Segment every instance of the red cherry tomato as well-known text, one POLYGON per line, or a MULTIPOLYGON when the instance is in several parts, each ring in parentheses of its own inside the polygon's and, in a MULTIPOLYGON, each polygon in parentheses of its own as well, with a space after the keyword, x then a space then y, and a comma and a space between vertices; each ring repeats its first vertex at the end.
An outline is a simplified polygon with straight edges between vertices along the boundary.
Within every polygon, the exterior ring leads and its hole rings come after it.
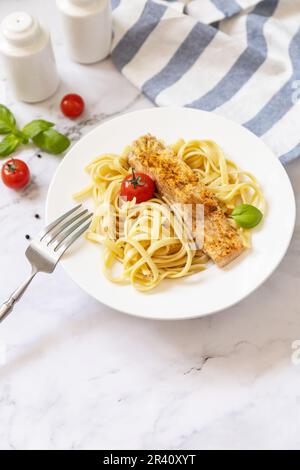
POLYGON ((4 184, 10 188, 15 189, 20 189, 26 186, 29 182, 30 178, 30 174, 29 169, 26 163, 21 160, 17 159, 9 159, 2 167, 1 175, 4 184))
POLYGON ((85 105, 83 100, 81 96, 77 94, 68 94, 63 97, 63 98, 61 102, 61 109, 64 115, 70 118, 75 118, 82 114, 85 105))
POLYGON ((143 173, 135 173, 134 169, 132 169, 132 175, 128 175, 123 181, 121 187, 120 195, 128 200, 126 201, 131 201, 135 196, 137 204, 148 200, 152 198, 154 194, 155 189, 155 185, 152 179, 147 175, 143 173))

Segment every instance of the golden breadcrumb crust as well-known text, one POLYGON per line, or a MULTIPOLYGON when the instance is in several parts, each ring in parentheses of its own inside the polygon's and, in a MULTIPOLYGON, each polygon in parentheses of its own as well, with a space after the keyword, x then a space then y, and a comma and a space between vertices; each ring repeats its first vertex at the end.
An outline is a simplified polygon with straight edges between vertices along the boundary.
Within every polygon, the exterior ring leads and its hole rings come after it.
POLYGON ((231 225, 222 208, 222 205, 213 192, 202 183, 199 178, 189 166, 175 155, 173 149, 165 146, 163 142, 150 135, 144 135, 137 140, 129 147, 128 154, 128 159, 130 164, 136 171, 148 174, 155 182, 158 190, 161 195, 166 197, 171 203, 192 204, 200 204, 204 205, 204 245, 203 250, 218 266, 223 267, 240 255, 244 248, 241 240, 235 228, 231 225))

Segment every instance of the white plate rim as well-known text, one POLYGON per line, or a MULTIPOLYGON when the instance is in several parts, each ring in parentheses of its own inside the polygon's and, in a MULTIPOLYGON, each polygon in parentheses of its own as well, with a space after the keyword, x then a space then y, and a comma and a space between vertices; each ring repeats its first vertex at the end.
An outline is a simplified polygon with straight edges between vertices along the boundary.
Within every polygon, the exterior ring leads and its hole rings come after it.
POLYGON ((115 303, 101 299, 79 283, 78 280, 63 258, 61 264, 66 272, 75 283, 90 295, 103 304, 115 310, 137 317, 160 320, 181 320, 197 318, 214 314, 227 309, 237 304, 254 292, 273 274, 284 257, 290 244, 293 235, 296 219, 296 205, 294 193, 290 180, 282 164, 264 142, 247 129, 233 121, 213 113, 195 109, 174 106, 172 107, 150 108, 134 111, 111 118, 100 124, 84 136, 72 146, 63 159, 56 170, 49 186, 46 202, 46 216, 47 224, 50 219, 51 198, 57 177, 64 165, 70 160, 71 156, 83 142, 87 142, 90 138, 98 133, 100 128, 102 129, 106 126, 131 116, 140 116, 144 114, 151 114, 167 112, 174 113, 189 112, 212 116, 219 120, 229 124, 237 129, 241 129, 253 137, 260 142, 268 153, 272 153, 275 162, 281 167, 285 180, 286 185, 290 192, 290 211, 289 230, 285 245, 277 259, 277 260, 261 280, 245 294, 238 296, 231 301, 218 308, 208 310, 204 313, 194 312, 188 312, 183 315, 170 316, 162 313, 154 315, 148 312, 138 312, 124 307, 120 308, 116 307, 115 303))

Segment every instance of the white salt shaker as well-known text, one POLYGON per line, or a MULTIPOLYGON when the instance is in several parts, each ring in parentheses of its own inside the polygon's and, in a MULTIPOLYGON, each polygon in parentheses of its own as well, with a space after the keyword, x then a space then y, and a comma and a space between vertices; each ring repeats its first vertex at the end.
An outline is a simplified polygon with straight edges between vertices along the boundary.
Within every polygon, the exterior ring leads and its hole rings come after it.
POLYGON ((112 25, 110 0, 56 0, 56 2, 61 14, 64 39, 71 59, 77 62, 85 64, 93 63, 102 60, 108 56, 110 52, 112 33, 112 25))
POLYGON ((9 83, 17 99, 26 102, 32 103, 44 100, 53 94, 57 89, 59 81, 49 33, 39 24, 38 20, 27 13, 23 12, 15 12, 5 17, 1 24, 0 50, 2 54, 7 71, 9 83))

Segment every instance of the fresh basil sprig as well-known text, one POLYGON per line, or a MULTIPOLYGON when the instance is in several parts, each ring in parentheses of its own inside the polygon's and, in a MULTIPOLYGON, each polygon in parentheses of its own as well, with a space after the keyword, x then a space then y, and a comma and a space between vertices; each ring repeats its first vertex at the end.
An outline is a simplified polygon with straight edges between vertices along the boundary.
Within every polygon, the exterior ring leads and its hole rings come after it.
POLYGON ((32 139, 42 132, 45 131, 54 126, 54 123, 39 119, 40 120, 35 120, 29 123, 25 126, 23 127, 22 132, 25 135, 30 139, 32 139))
POLYGON ((231 216, 240 227, 244 228, 248 228, 248 229, 256 227, 261 221, 263 217, 262 212, 256 207, 252 205, 248 204, 242 204, 235 207, 231 214, 231 216))
POLYGON ((13 114, 12 114, 10 110, 3 105, 0 105, 0 134, 7 134, 13 132, 16 128, 16 121, 13 114))
POLYGON ((0 143, 0 157, 5 157, 11 154, 22 144, 27 144, 31 141, 39 148, 49 153, 55 154, 59 154, 65 151, 70 146, 70 140, 65 136, 54 129, 54 123, 42 119, 34 120, 24 126, 22 130, 18 129, 15 118, 11 111, 6 107, 0 103, 0 134, 6 135, 0 143))
POLYGON ((59 154, 66 150, 69 147, 70 143, 69 139, 65 136, 59 133, 55 130, 51 128, 38 134, 32 138, 33 142, 41 149, 53 154, 59 154))
POLYGON ((4 137, 4 138, 0 143, 0 156, 5 157, 9 155, 15 151, 18 146, 23 142, 20 138, 13 134, 9 134, 4 137))

